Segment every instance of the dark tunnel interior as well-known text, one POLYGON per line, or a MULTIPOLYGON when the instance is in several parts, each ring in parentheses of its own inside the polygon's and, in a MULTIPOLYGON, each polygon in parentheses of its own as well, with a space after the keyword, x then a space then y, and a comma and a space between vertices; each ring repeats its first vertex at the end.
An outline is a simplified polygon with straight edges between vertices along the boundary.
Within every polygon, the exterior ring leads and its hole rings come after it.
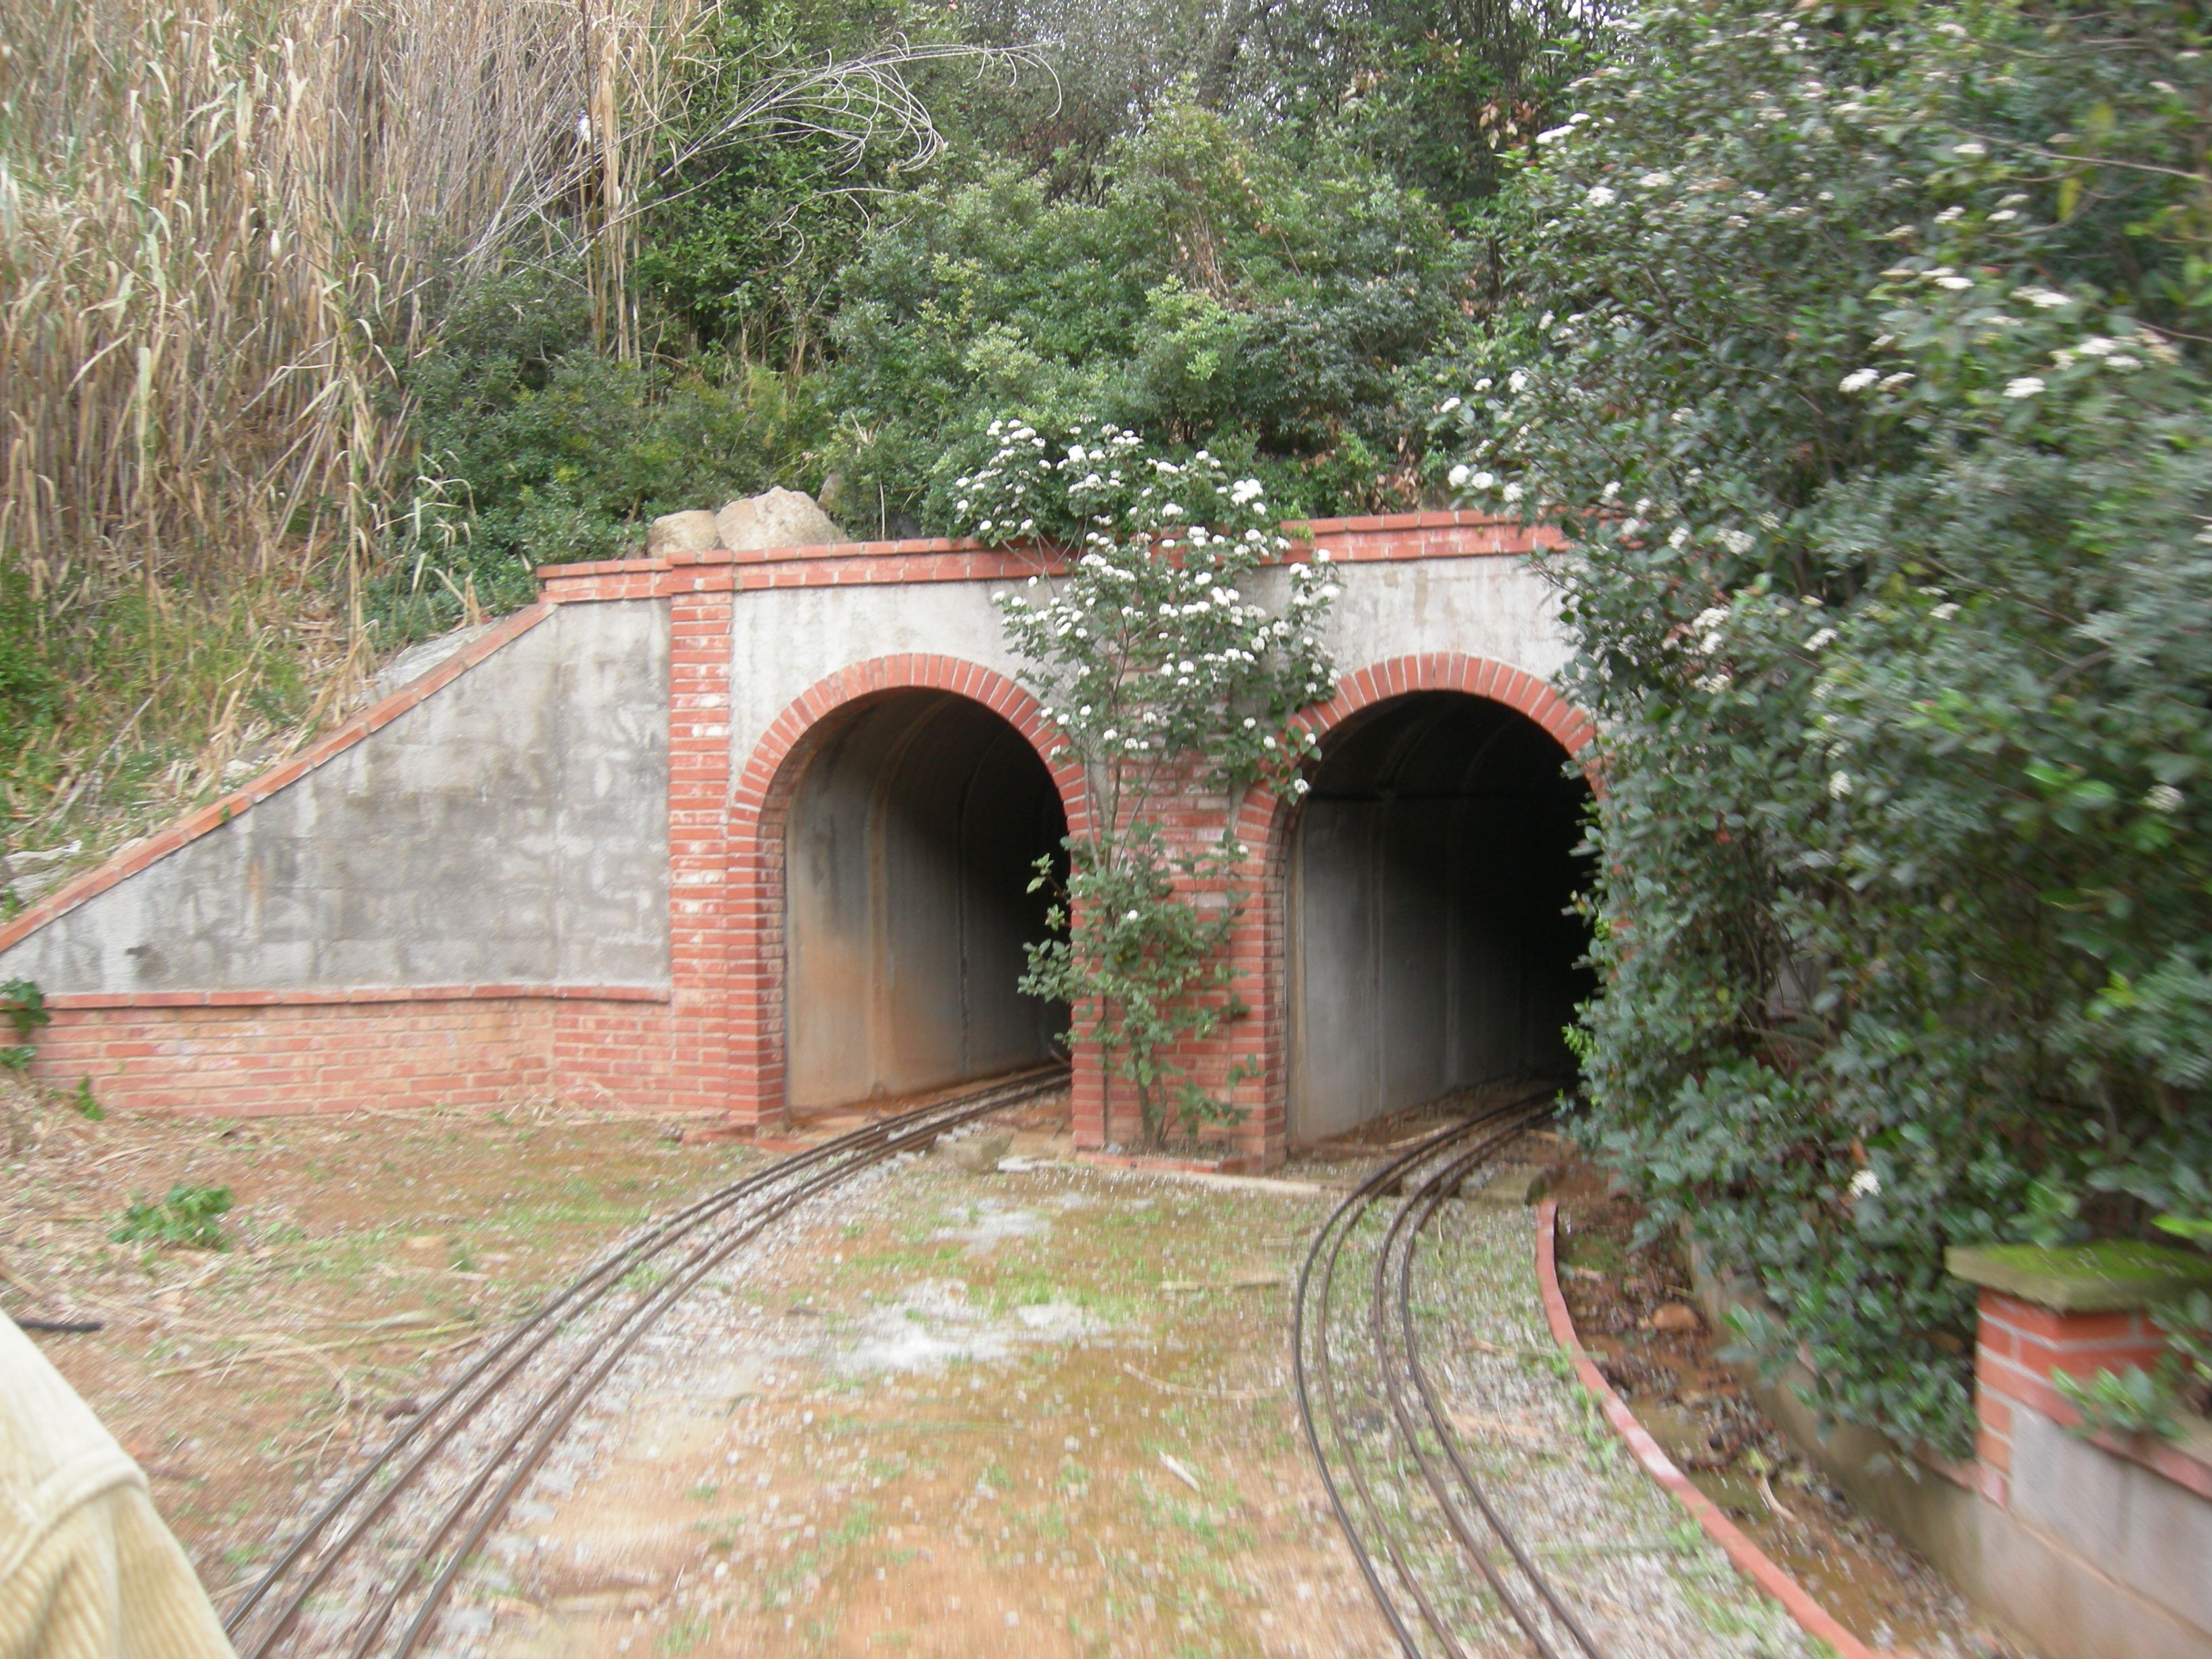
POLYGON ((1562 1034, 1593 981, 1578 961, 1588 946, 1586 926, 1566 910, 1587 867, 1576 855, 1589 787, 1563 772, 1566 755, 1540 726, 1507 706, 1457 692, 1419 693, 1382 703, 1329 740, 1296 825, 1289 870, 1291 1002, 1290 1133, 1306 1143, 1377 1115, 1424 1103, 1461 1086, 1571 1079, 1576 1066, 1562 1034))
POLYGON ((1042 761, 1013 726, 983 706, 951 693, 920 690, 894 693, 846 714, 804 767, 786 831, 788 1103, 798 1109, 842 1104, 990 1076, 1051 1057, 1067 1019, 1064 1007, 1023 995, 1015 987, 1025 967, 1024 945, 1045 938, 1048 894, 1029 890, 1037 858, 1060 853, 1066 823, 1059 793, 1042 761))

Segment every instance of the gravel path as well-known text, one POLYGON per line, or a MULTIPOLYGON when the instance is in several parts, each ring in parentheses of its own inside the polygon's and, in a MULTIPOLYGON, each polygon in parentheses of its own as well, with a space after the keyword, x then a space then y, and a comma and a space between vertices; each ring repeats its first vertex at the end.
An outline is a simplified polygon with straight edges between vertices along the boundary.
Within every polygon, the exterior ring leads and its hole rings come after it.
MULTIPOLYGON (((1345 1547, 1299 1436, 1287 1385, 1287 1287, 1326 1203, 1310 1194, 1221 1190, 1055 1163, 1014 1175, 972 1176, 937 1158, 900 1159, 813 1204, 678 1304, 561 1443, 458 1593, 428 1650, 446 1659, 583 1659, 616 1654, 1064 1655, 1392 1656, 1397 1650, 1345 1547)), ((1425 1244, 1417 1291, 1425 1358, 1469 1431, 1465 1445, 1527 1544, 1574 1595, 1615 1656, 1809 1653, 1793 1626, 1744 1586, 1589 1413, 1546 1335, 1534 1279, 1529 1214, 1451 1204, 1425 1244)), ((1452 1591, 1474 1654, 1528 1652, 1461 1566, 1452 1591)), ((1433 1529, 1412 1546, 1444 1565, 1433 1529)))

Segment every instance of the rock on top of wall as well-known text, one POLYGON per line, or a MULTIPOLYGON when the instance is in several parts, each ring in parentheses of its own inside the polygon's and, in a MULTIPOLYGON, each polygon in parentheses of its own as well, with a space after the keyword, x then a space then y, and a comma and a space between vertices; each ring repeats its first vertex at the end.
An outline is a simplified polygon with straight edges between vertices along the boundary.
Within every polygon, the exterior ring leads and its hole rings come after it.
POLYGON ((720 545, 715 515, 702 509, 666 514, 654 520, 648 528, 646 547, 647 556, 662 556, 672 553, 708 551, 720 545))
POLYGON ((723 549, 737 551, 834 544, 848 540, 846 534, 805 493, 775 487, 757 496, 729 501, 716 513, 692 510, 664 515, 653 520, 648 529, 646 550, 649 556, 723 549))
POLYGON ((775 488, 756 497, 728 502, 714 516, 721 547, 738 551, 839 543, 847 539, 844 532, 822 511, 811 497, 802 492, 775 488))

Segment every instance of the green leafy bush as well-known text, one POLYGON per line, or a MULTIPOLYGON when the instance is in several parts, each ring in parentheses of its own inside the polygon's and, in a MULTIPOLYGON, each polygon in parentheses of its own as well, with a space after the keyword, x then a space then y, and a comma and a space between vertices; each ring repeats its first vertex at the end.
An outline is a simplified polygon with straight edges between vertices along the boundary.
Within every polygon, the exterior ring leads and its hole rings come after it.
POLYGON ((35 1055, 35 1038, 40 1030, 52 1021, 42 993, 37 983, 22 978, 0 984, 0 1015, 4 1015, 16 1037, 15 1044, 0 1047, 0 1067, 21 1073, 27 1070, 35 1055))
POLYGON ((135 1198, 110 1236, 113 1241, 220 1251, 228 1249, 231 1243, 221 1228, 220 1218, 234 1208, 234 1195, 228 1188, 178 1183, 159 1201, 135 1198))
POLYGON ((2067 6, 1775 7, 1729 0, 1643 9, 1616 64, 1586 80, 1500 217, 1527 311, 1469 366, 1468 495, 1556 523, 1571 544, 1553 564, 1581 648, 1572 690, 1605 728, 1595 956, 1607 982, 1586 1018, 1591 1135, 1640 1184, 1657 1226, 1685 1219, 1725 1258, 1753 1270, 1817 1364, 1824 1409, 1956 1454, 1971 1443, 1972 1293, 1942 1270, 1945 1243, 2140 1231, 2160 1194, 2212 1168, 2212 387, 2201 352, 2212 295, 2212 223, 2201 214, 2212 64, 2183 12, 2067 6))
POLYGON ((2184 1412, 2201 1419, 2212 1414, 2212 1293, 2199 1290, 2166 1303, 2154 1311, 2156 1322, 2167 1336, 2169 1349, 2151 1369, 2134 1365, 2119 1373, 2102 1370, 2085 1382, 2061 1372, 2051 1378, 2059 1394, 2081 1413, 2081 1429, 2122 1434, 2148 1434, 2173 1442, 2185 1438, 2184 1412))
POLYGON ((370 602, 390 644, 453 625, 473 599, 488 611, 512 610, 534 598, 536 565, 616 557, 642 544, 645 522, 662 512, 707 507, 780 483, 815 483, 817 416, 805 385, 708 354, 683 364, 622 362, 592 345, 588 296, 575 273, 556 262, 489 281, 456 306, 434 348, 410 362, 403 378, 413 404, 419 481, 412 503, 399 515, 370 602))

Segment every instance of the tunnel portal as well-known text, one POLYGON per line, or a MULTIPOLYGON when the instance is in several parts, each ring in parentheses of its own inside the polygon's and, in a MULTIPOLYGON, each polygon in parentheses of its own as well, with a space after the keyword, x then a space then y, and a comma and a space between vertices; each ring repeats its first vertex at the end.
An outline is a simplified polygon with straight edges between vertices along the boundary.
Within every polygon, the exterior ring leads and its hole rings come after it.
POLYGON ((1594 981, 1578 962, 1589 944, 1586 927, 1566 910, 1584 870, 1575 854, 1589 787, 1564 772, 1565 753, 1539 725, 1504 704, 1456 692, 1423 692, 1381 703, 1330 738, 1293 831, 1289 871, 1291 1043, 1289 1059, 1290 1135, 1304 1143, 1464 1086, 1571 1079, 1576 1066, 1563 1034, 1594 981))
POLYGON ((1040 856, 1059 855, 1066 825, 1059 793, 1045 765, 1019 732, 984 706, 947 691, 909 690, 886 696, 845 714, 808 760, 797 786, 787 831, 788 1103, 798 1109, 843 1104, 993 1075, 1052 1057, 1066 1010, 1019 993, 1026 944, 1044 939, 1049 895, 1029 890, 1040 856))

